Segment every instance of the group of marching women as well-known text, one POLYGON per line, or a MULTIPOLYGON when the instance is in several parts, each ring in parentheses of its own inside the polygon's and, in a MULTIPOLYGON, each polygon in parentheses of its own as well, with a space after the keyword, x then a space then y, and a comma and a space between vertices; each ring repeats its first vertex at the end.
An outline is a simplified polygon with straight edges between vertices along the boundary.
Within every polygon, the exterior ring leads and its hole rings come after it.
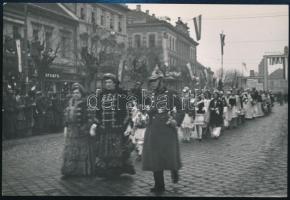
POLYGON ((221 127, 235 127, 246 119, 250 119, 261 116, 270 111, 273 104, 273 99, 270 93, 266 92, 234 90, 224 92, 215 90, 214 92, 206 91, 196 91, 192 94, 188 87, 184 88, 181 99, 175 91, 167 89, 162 72, 157 68, 148 79, 148 85, 150 91, 144 101, 139 82, 130 92, 119 87, 119 82, 114 74, 105 74, 103 78, 103 88, 92 98, 88 97, 81 84, 75 83, 72 87, 72 96, 65 109, 64 124, 64 133, 65 139, 61 172, 64 178, 76 176, 98 176, 104 178, 115 178, 122 174, 136 174, 135 169, 130 155, 135 149, 138 153, 138 160, 142 161, 142 170, 153 171, 154 187, 149 190, 154 193, 165 192, 164 170, 170 170, 173 184, 179 182, 179 169, 182 168, 178 136, 178 129, 183 131, 184 141, 189 141, 192 136, 192 131, 195 130, 199 139, 208 129, 213 138, 219 138, 221 127), (128 98, 121 97, 135 96, 137 101, 133 101, 128 109, 128 98))
POLYGON ((181 125, 182 138, 183 142, 191 142, 194 134, 200 140, 202 140, 202 136, 207 133, 210 133, 211 137, 215 138, 219 137, 222 129, 228 129, 235 128, 245 122, 245 119, 253 119, 257 117, 261 117, 270 112, 274 101, 274 96, 270 90, 270 92, 264 91, 258 91, 254 88, 245 90, 241 89, 233 89, 226 91, 213 90, 215 91, 211 92, 208 90, 196 90, 193 94, 187 86, 182 90, 184 100, 188 99, 191 104, 191 109, 186 112, 184 119, 181 125))

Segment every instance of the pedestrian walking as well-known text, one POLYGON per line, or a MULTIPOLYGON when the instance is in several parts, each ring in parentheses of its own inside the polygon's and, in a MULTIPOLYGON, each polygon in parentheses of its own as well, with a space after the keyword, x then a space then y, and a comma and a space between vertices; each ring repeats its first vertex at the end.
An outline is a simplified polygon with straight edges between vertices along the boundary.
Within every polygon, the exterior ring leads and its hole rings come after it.
POLYGON ((184 115, 181 111, 182 108, 180 99, 174 98, 176 93, 167 89, 164 84, 163 79, 164 76, 157 66, 149 78, 149 85, 152 90, 152 94, 150 102, 150 106, 148 106, 149 123, 146 129, 142 157, 142 169, 146 171, 153 171, 155 186, 149 190, 155 193, 161 193, 165 191, 164 174, 164 170, 170 170, 173 183, 177 183, 179 179, 178 171, 181 167, 181 163, 179 145, 177 133, 177 126, 179 127, 183 119, 184 115))
POLYGON ((237 128, 238 124, 238 111, 237 106, 236 95, 236 91, 234 90, 235 91, 231 91, 231 93, 229 97, 229 107, 231 111, 231 115, 230 128, 237 128))
POLYGON ((221 99, 220 97, 219 99, 219 93, 218 91, 214 91, 213 98, 210 103, 209 105, 210 117, 209 124, 211 132, 211 136, 214 138, 218 138, 220 136, 221 128, 223 124, 223 103, 221 99))
POLYGON ((91 137, 89 133, 90 123, 85 96, 85 92, 82 85, 75 83, 72 88, 73 94, 72 98, 69 100, 67 108, 65 110, 65 125, 64 132, 65 142, 63 154, 63 163, 61 168, 61 172, 64 178, 76 176, 90 176, 94 174, 95 152, 94 146, 95 144, 95 139, 91 137))
POLYGON ((257 112, 256 116, 259 117, 265 116, 264 115, 262 108, 262 101, 263 103, 262 96, 262 92, 261 89, 257 95, 257 112))
POLYGON ((184 87, 182 97, 182 109, 185 111, 185 115, 183 121, 181 125, 181 130, 183 134, 183 142, 186 143, 190 142, 192 137, 192 130, 194 127, 194 119, 195 113, 194 106, 190 105, 191 104, 190 91, 188 86, 184 87))
POLYGON ((125 91, 119 87, 119 82, 114 74, 106 73, 103 77, 104 89, 97 95, 98 104, 95 116, 94 132, 97 139, 97 148, 96 175, 107 178, 116 178, 120 175, 125 173, 128 174, 135 174, 135 170, 131 160, 131 152, 135 149, 130 139, 129 135, 125 135, 125 132, 130 121, 129 114, 126 104, 127 91, 125 91))
POLYGON ((205 117, 206 110, 205 105, 204 96, 202 93, 196 97, 195 106, 195 116, 194 125, 197 135, 198 140, 200 141, 202 140, 203 130, 206 126, 205 117))
POLYGON ((138 109, 136 105, 135 110, 136 108, 136 113, 133 117, 132 119, 133 123, 133 138, 134 142, 132 142, 136 145, 137 155, 138 155, 136 159, 137 161, 141 161, 142 159, 143 146, 144 142, 144 137, 146 129, 146 127, 149 121, 149 117, 145 110, 139 109, 138 109))
POLYGON ((245 96, 244 99, 245 97, 244 101, 245 113, 245 119, 253 119, 253 111, 254 113, 253 106, 253 101, 250 91, 250 89, 247 89, 244 95, 245 96))
POLYGON ((232 117, 232 109, 229 104, 229 99, 231 92, 229 91, 228 90, 222 98, 223 106, 223 112, 224 122, 224 126, 225 128, 229 128, 230 126, 231 121, 232 117))
POLYGON ((17 113, 17 105, 15 96, 13 91, 10 85, 8 85, 6 95, 3 96, 3 103, 2 107, 3 115, 3 122, 2 133, 4 134, 4 138, 7 139, 17 138, 16 137, 16 131, 17 113))

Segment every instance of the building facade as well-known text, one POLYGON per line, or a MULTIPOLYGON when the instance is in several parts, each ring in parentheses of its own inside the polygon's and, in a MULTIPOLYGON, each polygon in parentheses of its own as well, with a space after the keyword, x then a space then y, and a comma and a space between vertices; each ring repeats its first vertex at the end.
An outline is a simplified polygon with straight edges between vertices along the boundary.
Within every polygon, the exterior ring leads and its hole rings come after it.
POLYGON ((61 91, 64 82, 79 81, 76 71, 76 62, 74 54, 76 47, 76 33, 77 21, 70 16, 57 3, 6 3, 3 9, 3 71, 6 75, 5 79, 9 82, 10 77, 18 77, 19 83, 19 90, 23 84, 36 85, 45 92, 50 91, 56 92, 61 91), (16 40, 20 40, 21 55, 21 59, 19 60, 16 47, 16 40), (27 29, 27 51, 25 54, 25 31, 27 29), (25 67, 25 59, 28 59, 28 65, 25 67), (25 77, 24 73, 28 73, 28 78, 25 77), (18 65, 20 60, 21 67, 18 65))
POLYGON ((112 72, 116 73, 117 71, 121 55, 126 48, 127 42, 127 33, 126 14, 129 9, 125 6, 120 4, 109 4, 87 3, 63 3, 64 9, 72 16, 78 20, 77 37, 77 60, 78 72, 82 75, 84 84, 89 91, 94 91, 97 87, 101 87, 100 79, 103 73, 108 72, 112 72))
POLYGON ((271 55, 264 55, 259 64, 258 68, 258 72, 259 76, 263 77, 263 82, 264 90, 270 90, 274 92, 275 93, 281 92, 285 94, 288 94, 288 46, 284 46, 284 53, 275 54, 271 55), (282 64, 282 68, 278 68, 270 74, 268 69, 269 65, 274 65, 275 68, 276 64, 282 64))

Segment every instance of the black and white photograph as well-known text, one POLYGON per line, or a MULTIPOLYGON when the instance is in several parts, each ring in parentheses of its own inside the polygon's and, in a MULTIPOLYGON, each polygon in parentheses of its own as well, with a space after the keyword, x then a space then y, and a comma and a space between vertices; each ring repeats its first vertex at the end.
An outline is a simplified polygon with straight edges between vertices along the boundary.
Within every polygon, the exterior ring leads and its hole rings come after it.
POLYGON ((288 189, 288 75, 289 9, 288 4, 213 4, 127 3, 71 2, 29 2, 2 2, 2 35, 3 39, 2 64, 2 196, 65 196, 202 197, 273 197, 286 198, 288 189))

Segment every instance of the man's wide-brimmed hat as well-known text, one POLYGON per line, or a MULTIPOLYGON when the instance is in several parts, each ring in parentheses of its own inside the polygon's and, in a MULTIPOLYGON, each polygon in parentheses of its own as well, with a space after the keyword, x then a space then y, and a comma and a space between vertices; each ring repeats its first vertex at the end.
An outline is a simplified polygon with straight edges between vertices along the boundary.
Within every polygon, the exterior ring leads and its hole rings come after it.
POLYGON ((162 78, 160 79, 164 78, 164 74, 163 73, 159 68, 157 64, 153 71, 150 77, 149 76, 149 81, 151 81, 156 80, 162 78))

